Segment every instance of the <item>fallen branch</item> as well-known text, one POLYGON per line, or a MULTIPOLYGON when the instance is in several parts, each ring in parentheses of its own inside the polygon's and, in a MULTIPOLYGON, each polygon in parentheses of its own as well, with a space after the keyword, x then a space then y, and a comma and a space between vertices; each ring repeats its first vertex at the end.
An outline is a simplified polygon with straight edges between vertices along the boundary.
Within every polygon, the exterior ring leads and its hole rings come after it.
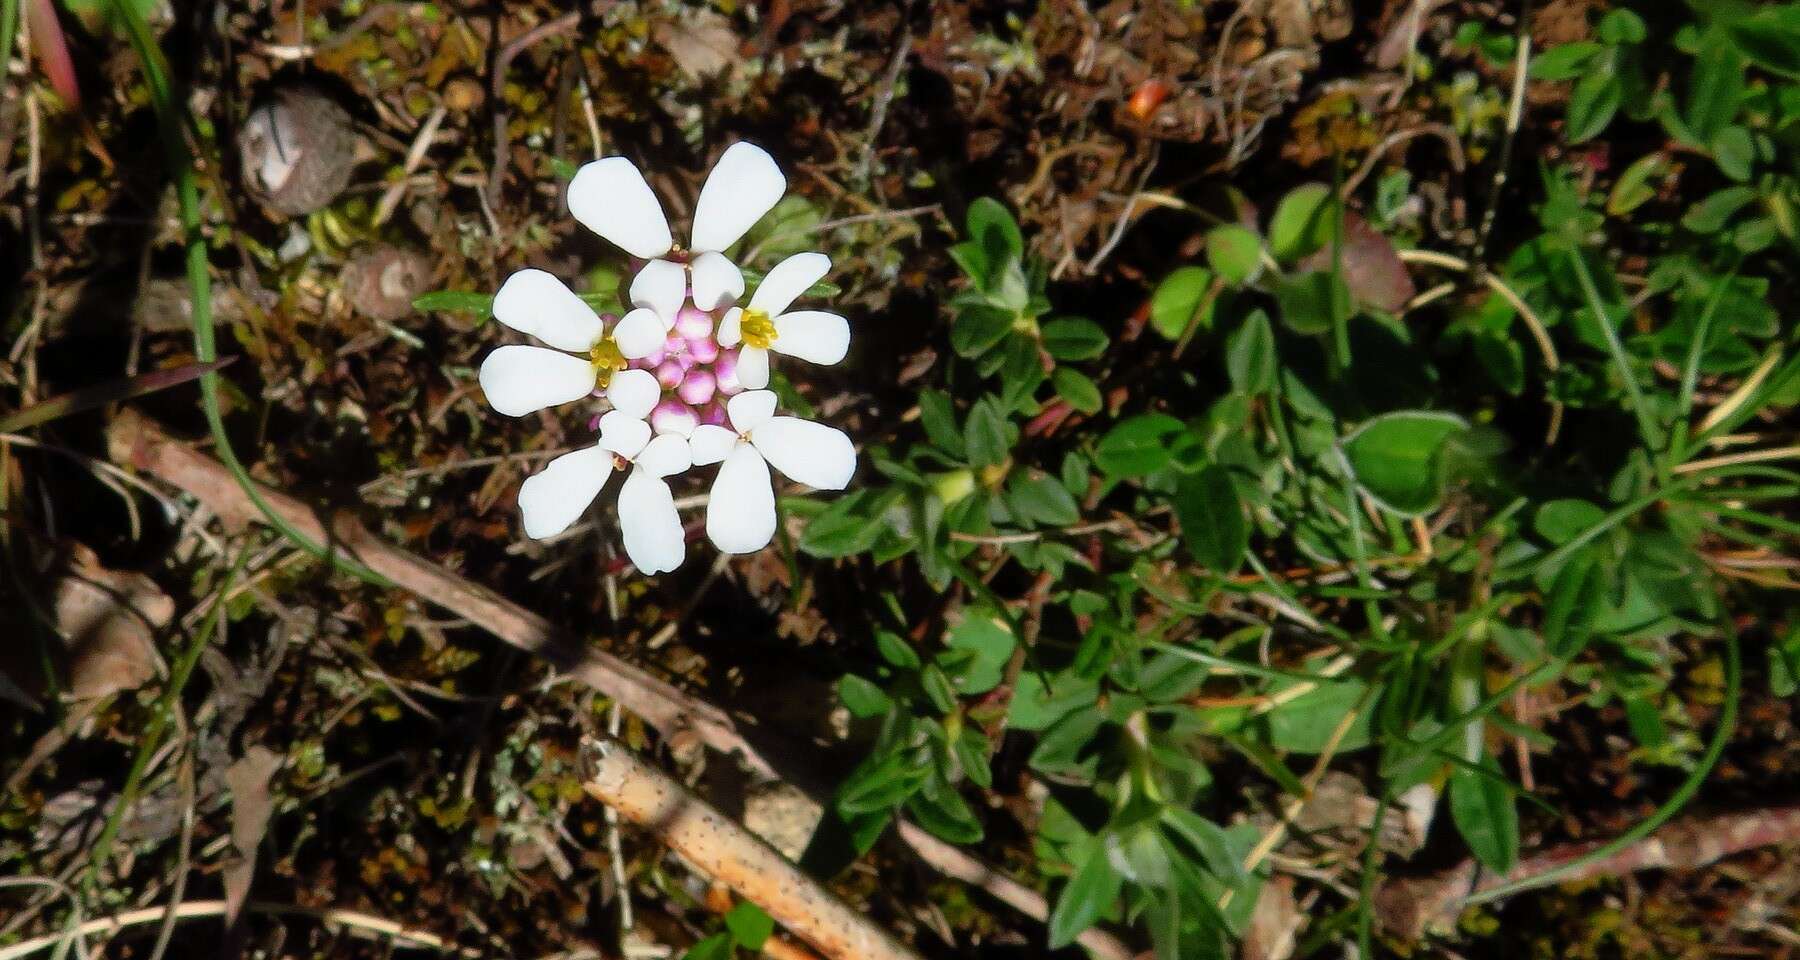
MULTIPOLYGON (((1800 840, 1800 805, 1677 820, 1615 854, 1581 866, 1559 879, 1563 882, 1618 876, 1651 869, 1693 870, 1746 850, 1800 840)), ((1536 877, 1574 862, 1601 846, 1604 840, 1558 845, 1526 858, 1506 875, 1478 872, 1478 865, 1470 859, 1447 871, 1423 877, 1397 878, 1387 881, 1375 897, 1374 909, 1379 925, 1393 934, 1416 940, 1430 930, 1452 926, 1468 901, 1484 891, 1536 877)))
MULTIPOLYGON (((748 740, 723 711, 614 656, 590 648, 529 611, 435 563, 380 540, 347 515, 336 518, 328 531, 307 505, 278 492, 260 488, 271 507, 305 533, 330 542, 401 588, 455 613, 516 648, 540 656, 637 715, 668 739, 691 735, 722 754, 739 758, 757 776, 787 781, 816 796, 828 792, 815 775, 790 761, 778 767, 767 753, 748 740)), ((117 463, 130 465, 196 497, 227 523, 262 522, 263 517, 223 465, 169 435, 161 426, 129 409, 122 409, 107 428, 109 455, 117 463)), ((902 819, 898 834, 924 862, 942 873, 975 885, 1039 923, 1046 922, 1050 911, 1043 897, 958 847, 940 841, 902 819)), ((1129 960, 1135 953, 1111 934, 1094 927, 1077 940, 1102 960, 1129 960)), ((783 757, 805 757, 804 751, 783 750, 783 757)))
POLYGON ((892 939, 886 932, 811 878, 769 845, 610 738, 585 740, 582 752, 584 788, 588 794, 616 811, 625 819, 649 831, 703 873, 759 906, 773 919, 826 956, 843 960, 918 960, 917 955, 892 939))

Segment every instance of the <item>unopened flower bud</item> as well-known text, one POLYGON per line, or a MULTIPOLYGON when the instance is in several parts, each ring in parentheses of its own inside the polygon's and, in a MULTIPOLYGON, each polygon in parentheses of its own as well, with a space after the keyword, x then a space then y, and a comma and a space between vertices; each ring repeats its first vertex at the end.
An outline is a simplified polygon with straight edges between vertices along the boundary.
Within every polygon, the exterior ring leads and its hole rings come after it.
POLYGON ((698 419, 691 407, 676 398, 666 398, 653 409, 650 418, 651 425, 657 434, 673 433, 683 436, 690 435, 698 424, 698 419))
POLYGON ((703 369, 693 369, 688 372, 685 378, 676 390, 677 395, 685 402, 695 405, 705 404, 712 399, 716 388, 716 381, 711 373, 703 369))

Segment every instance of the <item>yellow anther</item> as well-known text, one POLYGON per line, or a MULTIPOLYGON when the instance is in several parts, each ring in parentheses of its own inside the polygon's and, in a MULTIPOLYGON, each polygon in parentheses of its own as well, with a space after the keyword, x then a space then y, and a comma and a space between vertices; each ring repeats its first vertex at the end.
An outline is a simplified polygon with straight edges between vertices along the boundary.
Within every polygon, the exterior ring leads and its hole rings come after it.
POLYGON ((745 309, 742 314, 740 322, 741 337, 744 344, 761 349, 768 349, 777 338, 776 328, 772 320, 764 310, 745 309))
POLYGON ((609 384, 612 375, 627 368, 628 362, 623 356, 612 337, 605 337, 594 344, 590 351, 590 361, 595 371, 597 386, 604 388, 609 384))

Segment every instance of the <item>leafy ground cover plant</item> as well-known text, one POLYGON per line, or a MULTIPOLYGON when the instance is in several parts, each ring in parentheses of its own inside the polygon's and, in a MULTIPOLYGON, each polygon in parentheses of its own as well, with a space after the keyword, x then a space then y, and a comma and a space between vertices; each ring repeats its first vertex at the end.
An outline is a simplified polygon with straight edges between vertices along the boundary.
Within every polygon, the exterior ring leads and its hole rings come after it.
POLYGON ((1796 716, 1797 350, 1793 311, 1800 3, 1005 4, 766 5, 650 1, 475 13, 437 4, 202 10, 0 2, 0 150, 21 203, 0 226, 20 291, 0 298, 10 342, 0 369, 1 712, 0 958, 98 949, 319 955, 806 956, 742 883, 706 875, 589 798, 583 756, 604 738, 753 831, 918 956, 1289 957, 1407 955, 1700 956, 1713 940, 1751 956, 1792 948, 1796 716), (333 174, 304 206, 271 200, 269 178, 329 158, 333 174), (329 138, 284 134, 297 85, 337 127, 329 138), (154 125, 166 160, 157 172, 117 162, 154 125), (118 55, 71 94, 69 48, 118 55), (718 479, 688 490, 665 478, 715 462, 718 479), (628 473, 616 502, 595 496, 614 468, 628 473), (604 401, 567 419, 546 407, 604 401))

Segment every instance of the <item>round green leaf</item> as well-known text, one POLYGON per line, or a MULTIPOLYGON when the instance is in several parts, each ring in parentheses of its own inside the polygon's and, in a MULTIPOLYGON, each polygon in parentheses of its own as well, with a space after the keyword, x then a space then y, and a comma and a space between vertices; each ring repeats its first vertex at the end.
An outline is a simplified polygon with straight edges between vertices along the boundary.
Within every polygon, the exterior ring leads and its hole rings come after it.
POLYGON ((1343 450, 1360 487, 1383 506, 1401 515, 1421 515, 1435 506, 1441 494, 1441 454, 1446 441, 1468 429, 1466 421, 1452 414, 1427 411, 1399 411, 1372 419, 1343 441, 1343 450))
POLYGON ((1335 230, 1334 204, 1330 187, 1320 183, 1309 183, 1293 189, 1281 200, 1269 225, 1269 242, 1271 251, 1279 262, 1290 263, 1316 251, 1330 242, 1335 230))
POLYGON ((1241 287, 1253 280, 1260 272, 1261 240, 1254 231, 1237 224, 1226 224, 1215 228, 1208 233, 1206 240, 1206 254, 1213 269, 1226 283, 1241 287))
POLYGON ((1191 324, 1197 322, 1201 329, 1210 329, 1213 323, 1216 298, 1208 296, 1214 280, 1213 271, 1201 266, 1184 266, 1170 273, 1158 286, 1153 294, 1151 306, 1151 325, 1164 337, 1171 340, 1179 340, 1191 324))

